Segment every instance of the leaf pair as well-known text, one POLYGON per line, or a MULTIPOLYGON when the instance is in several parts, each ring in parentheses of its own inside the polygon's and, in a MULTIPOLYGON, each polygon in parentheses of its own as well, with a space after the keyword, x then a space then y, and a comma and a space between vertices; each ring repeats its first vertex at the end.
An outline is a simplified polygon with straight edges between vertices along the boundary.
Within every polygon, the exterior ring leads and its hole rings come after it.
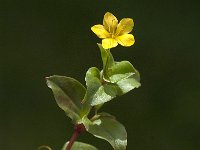
POLYGON ((115 150, 124 150, 126 149, 127 141, 127 135, 125 127, 115 119, 115 117, 107 113, 101 113, 96 115, 90 120, 86 119, 85 118, 84 122, 89 133, 93 134, 94 136, 105 140, 109 142, 115 150))
POLYGON ((84 100, 92 106, 101 105, 108 101, 109 101, 116 97, 124 94, 135 88, 137 88, 141 85, 139 81, 140 79, 138 71, 133 67, 131 63, 127 61, 115 62, 112 55, 109 50, 105 50, 100 44, 99 46, 101 53, 103 64, 103 69, 100 73, 100 71, 98 68, 94 67, 91 68, 87 71, 86 76, 86 81, 87 89, 86 96, 84 100))
MULTIPOLYGON (((116 120, 114 117, 109 114, 105 113, 100 113, 102 114, 95 115, 90 121, 88 118, 84 118, 83 121, 84 124, 88 132, 92 134, 96 137, 103 139, 109 142, 115 150, 124 150, 126 149, 127 141, 127 134, 125 129, 123 125, 117 121, 116 120)), ((83 143, 79 142, 74 142, 76 143, 72 146, 72 150, 97 150, 96 148, 88 144, 83 143)), ((66 146, 67 148, 68 141, 64 146, 62 150, 65 150, 66 146)))
POLYGON ((82 116, 84 116, 84 110, 86 106, 81 103, 82 98, 83 99, 86 92, 86 90, 84 86, 81 83, 74 79, 69 77, 55 75, 46 78, 47 80, 47 86, 52 89, 55 99, 59 107, 63 110, 64 110, 68 117, 69 116, 71 118, 74 123, 76 123, 81 120, 82 116))

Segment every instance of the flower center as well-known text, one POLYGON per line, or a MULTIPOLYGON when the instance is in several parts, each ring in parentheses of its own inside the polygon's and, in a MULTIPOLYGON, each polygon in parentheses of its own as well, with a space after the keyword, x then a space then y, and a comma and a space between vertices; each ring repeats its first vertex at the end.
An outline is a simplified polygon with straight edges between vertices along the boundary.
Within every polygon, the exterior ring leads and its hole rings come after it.
POLYGON ((111 36, 114 40, 115 37, 115 34, 113 33, 112 32, 111 36))

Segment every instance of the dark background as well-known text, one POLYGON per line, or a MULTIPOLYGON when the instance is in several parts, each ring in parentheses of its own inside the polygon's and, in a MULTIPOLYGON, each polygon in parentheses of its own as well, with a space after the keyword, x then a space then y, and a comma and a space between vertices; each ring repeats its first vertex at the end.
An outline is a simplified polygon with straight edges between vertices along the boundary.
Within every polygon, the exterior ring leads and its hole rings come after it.
MULTIPOLYGON (((97 1, 93 0, 84 1, 60 0, 0 0, 0 120, 0 150, 34 150, 39 146, 45 144, 49 145, 55 150, 60 150, 62 146, 71 136, 73 127, 70 120, 66 117, 64 113, 57 105, 49 88, 47 88, 44 77, 49 76, 54 74, 74 77, 84 84, 85 73, 89 67, 96 66, 101 68, 101 60, 98 48, 96 43, 100 41, 90 29, 91 26, 102 22, 104 13, 108 11, 112 12, 119 20, 125 17, 134 18, 135 26, 133 31, 136 41, 135 45, 129 48, 119 46, 111 51, 116 60, 129 60, 140 71, 142 86, 138 89, 134 90, 123 96, 115 99, 105 105, 102 111, 106 111, 116 116, 126 127, 128 134, 128 150, 200 150, 200 79, 199 75, 200 71, 200 60, 199 31, 200 17, 199 4, 194 1, 170 0, 166 1, 156 0, 101 0, 97 1)), ((109 150, 113 148, 106 142, 98 139, 87 133, 80 136, 79 141, 93 144, 101 150, 109 150)))

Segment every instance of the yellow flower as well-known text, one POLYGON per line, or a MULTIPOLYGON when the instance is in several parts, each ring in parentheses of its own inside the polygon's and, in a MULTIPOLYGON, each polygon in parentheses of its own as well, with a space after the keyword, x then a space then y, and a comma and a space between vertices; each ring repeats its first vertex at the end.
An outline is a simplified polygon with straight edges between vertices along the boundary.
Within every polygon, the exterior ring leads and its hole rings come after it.
POLYGON ((116 17, 111 13, 107 12, 104 16, 103 23, 103 25, 97 24, 99 25, 94 25, 91 29, 98 37, 102 39, 102 45, 104 49, 109 49, 115 47, 119 44, 126 47, 133 45, 135 41, 134 38, 135 37, 131 34, 127 34, 130 33, 132 31, 134 24, 133 20, 130 18, 123 18, 118 25, 118 21, 116 17))

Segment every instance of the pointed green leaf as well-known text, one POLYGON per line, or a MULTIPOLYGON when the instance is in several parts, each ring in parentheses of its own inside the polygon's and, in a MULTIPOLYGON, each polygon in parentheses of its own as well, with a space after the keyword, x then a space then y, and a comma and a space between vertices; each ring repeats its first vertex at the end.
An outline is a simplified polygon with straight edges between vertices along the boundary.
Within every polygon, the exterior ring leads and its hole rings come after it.
POLYGON ((109 67, 108 73, 109 79, 111 83, 116 83, 119 88, 121 89, 122 93, 123 94, 124 94, 135 88, 137 88, 141 85, 140 82, 140 77, 139 73, 133 66, 130 62, 126 61, 122 61, 120 62, 116 62, 110 69, 109 67))
POLYGON ((85 77, 87 87, 90 87, 91 89, 95 89, 99 87, 101 84, 100 77, 101 77, 99 69, 95 67, 91 67, 91 69, 90 67, 86 73, 86 79, 85 77))
POLYGON ((101 54, 103 65, 103 76, 105 81, 108 80, 108 75, 107 74, 108 68, 112 67, 113 66, 115 62, 114 63, 114 59, 109 49, 104 49, 101 44, 98 44, 101 54))
POLYGON ((98 46, 100 50, 103 64, 103 68, 107 68, 111 67, 114 63, 114 60, 112 54, 111 55, 110 50, 106 49, 103 48, 101 44, 98 44, 98 46))
POLYGON ((72 78, 63 76, 54 75, 47 78, 47 83, 48 87, 52 89, 54 96, 59 107, 64 110, 69 117, 75 122, 77 122, 79 119, 80 121, 80 114, 83 106, 81 103, 82 99, 83 100, 86 90, 82 84, 76 80, 72 78))
POLYGON ((125 150, 127 145, 127 133, 124 126, 115 119, 116 118, 112 116, 109 114, 105 113, 101 113, 91 118, 92 122, 88 123, 90 122, 86 119, 85 120, 85 124, 87 131, 97 137, 105 140, 109 142, 115 150, 125 150))
POLYGON ((134 76, 134 78, 139 81, 140 79, 138 71, 137 71, 129 61, 123 61, 119 62, 116 62, 115 65, 114 65, 110 68, 109 69, 107 75, 108 73, 109 79, 112 83, 115 83, 123 79, 125 79, 132 76, 133 74, 134 76))
MULTIPOLYGON (((71 150, 99 150, 97 148, 91 145, 85 143, 79 142, 74 142, 74 144, 72 146, 71 150)), ((66 150, 66 148, 69 143, 68 141, 63 147, 62 150, 66 150)))
POLYGON ((102 61, 103 63, 103 68, 106 66, 108 57, 108 51, 103 48, 101 44, 98 44, 99 49, 100 49, 102 61))
POLYGON ((107 83, 107 84, 100 86, 96 92, 95 94, 94 92, 93 99, 91 102, 92 107, 93 106, 97 105, 102 104, 111 100, 117 96, 119 94, 117 93, 122 93, 120 92, 119 91, 119 88, 114 84, 107 83))
POLYGON ((93 67, 91 68, 86 72, 86 76, 85 79, 87 87, 87 91, 84 99, 84 103, 92 104, 91 103, 91 102, 93 99, 94 94, 97 92, 101 85, 100 76, 100 71, 97 69, 99 68, 93 67))
POLYGON ((123 79, 117 82, 118 87, 119 87, 123 94, 124 94, 134 89, 135 88, 137 88, 141 86, 140 82, 137 82, 139 81, 132 77, 129 78, 123 79))
POLYGON ((112 99, 115 97, 121 92, 116 84, 108 83, 102 83, 101 78, 100 80, 101 76, 100 72, 97 68, 93 67, 89 69, 86 74, 86 80, 87 90, 85 98, 84 97, 85 102, 92 106, 99 105, 111 100, 112 99))

